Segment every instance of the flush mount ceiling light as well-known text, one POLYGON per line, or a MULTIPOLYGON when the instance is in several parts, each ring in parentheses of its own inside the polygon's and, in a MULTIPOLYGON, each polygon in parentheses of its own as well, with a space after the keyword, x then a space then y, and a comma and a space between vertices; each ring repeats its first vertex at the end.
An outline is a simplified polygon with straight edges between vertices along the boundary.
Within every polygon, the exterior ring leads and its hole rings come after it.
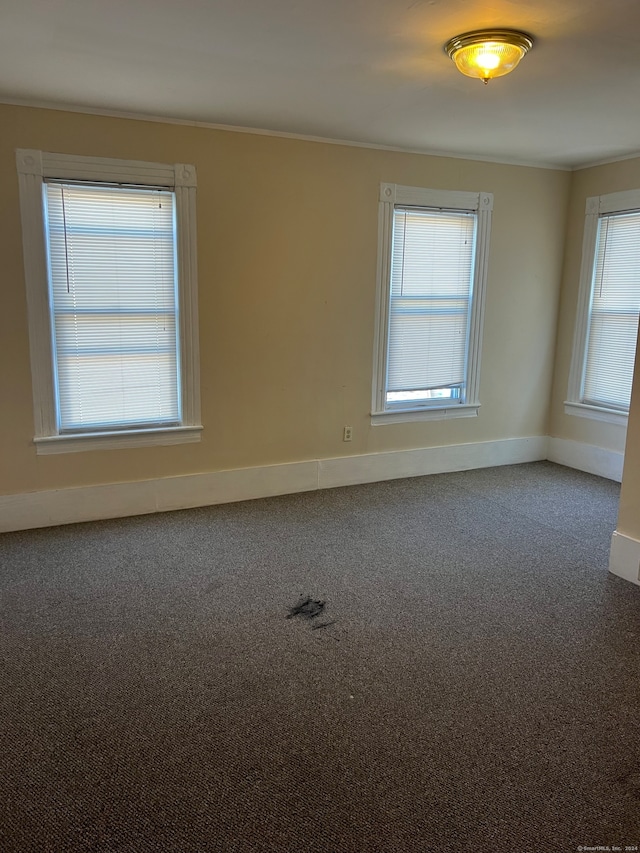
POLYGON ((516 67, 522 58, 533 46, 533 38, 524 32, 502 29, 468 32, 450 39, 444 47, 445 51, 454 62, 461 73, 467 76, 482 79, 486 85, 490 79, 508 74, 516 67))

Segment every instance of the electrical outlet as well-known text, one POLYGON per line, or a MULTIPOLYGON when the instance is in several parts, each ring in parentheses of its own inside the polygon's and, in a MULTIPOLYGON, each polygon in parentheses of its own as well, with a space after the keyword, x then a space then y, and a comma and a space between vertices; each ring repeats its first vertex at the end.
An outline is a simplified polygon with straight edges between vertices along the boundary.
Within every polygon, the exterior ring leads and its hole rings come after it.
POLYGON ((348 442, 352 440, 352 426, 348 425, 345 425, 343 431, 343 441, 348 442))

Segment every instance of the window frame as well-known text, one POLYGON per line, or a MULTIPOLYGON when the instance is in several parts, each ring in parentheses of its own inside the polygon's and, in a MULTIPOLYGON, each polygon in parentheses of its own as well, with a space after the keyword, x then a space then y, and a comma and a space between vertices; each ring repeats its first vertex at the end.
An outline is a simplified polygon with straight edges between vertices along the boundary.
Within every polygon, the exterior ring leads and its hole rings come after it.
POLYGON ((477 416, 480 407, 479 394, 482 336, 484 318, 493 199, 493 194, 485 192, 471 192, 427 189, 381 182, 378 209, 378 256, 371 417, 372 425, 477 416), (467 374, 466 397, 465 402, 452 404, 450 400, 418 405, 393 403, 391 407, 386 401, 392 249, 394 209, 396 205, 404 207, 411 206, 420 208, 475 212, 477 216, 475 253, 473 264, 473 281, 467 349, 467 374))
POLYGON ((628 411, 601 406, 593 403, 586 403, 581 400, 586 368, 590 313, 593 287, 595 282, 595 267, 598 235, 600 220, 603 215, 640 211, 640 189, 589 197, 585 201, 585 219, 577 309, 567 395, 564 405, 565 414, 627 427, 628 411))
POLYGON ((34 410, 34 443, 38 455, 90 450, 200 442, 201 433, 197 285, 196 224, 196 170, 192 164, 167 164, 61 154, 29 149, 17 149, 16 159, 19 182, 34 410), (51 311, 48 281, 47 244, 44 214, 43 184, 46 179, 162 187, 175 192, 180 360, 179 389, 182 399, 182 422, 174 426, 69 433, 59 434, 57 426, 54 377, 55 368, 51 328, 51 311))

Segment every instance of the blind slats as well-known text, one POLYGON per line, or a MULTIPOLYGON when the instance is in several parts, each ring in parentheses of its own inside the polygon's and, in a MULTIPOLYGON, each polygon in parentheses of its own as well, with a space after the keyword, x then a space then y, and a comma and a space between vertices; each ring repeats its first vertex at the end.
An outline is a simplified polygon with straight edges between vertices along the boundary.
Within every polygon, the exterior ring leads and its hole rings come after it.
POLYGON ((473 213, 395 207, 393 219, 393 237, 391 269, 387 379, 387 400, 398 399, 398 393, 405 392, 408 399, 420 399, 414 392, 424 391, 424 399, 432 398, 431 390, 463 384, 465 380, 467 343, 471 297, 476 218, 473 213))
POLYGON ((57 409, 60 432, 174 424, 180 422, 174 195, 170 190, 114 187, 50 182, 45 185, 45 209, 47 226, 57 409))
POLYGON ((583 402, 614 408, 629 409, 640 308, 640 212, 635 212, 603 216, 600 220, 597 239, 583 391, 583 402))

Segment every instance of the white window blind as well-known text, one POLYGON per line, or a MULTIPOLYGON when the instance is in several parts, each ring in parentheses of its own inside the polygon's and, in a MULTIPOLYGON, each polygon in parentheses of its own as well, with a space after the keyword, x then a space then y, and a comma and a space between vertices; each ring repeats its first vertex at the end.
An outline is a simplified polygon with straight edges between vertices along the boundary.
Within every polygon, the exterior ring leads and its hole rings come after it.
POLYGON ((44 184, 56 403, 59 433, 177 425, 181 418, 174 192, 165 188, 143 188, 50 181, 44 184))
POLYGON ((628 410, 630 400, 640 309, 640 211, 600 216, 596 245, 582 401, 588 404, 628 410))
POLYGON ((463 402, 466 379, 467 353, 473 278, 476 225, 477 218, 474 211, 436 210, 396 206, 393 215, 393 239, 392 244, 386 398, 388 404, 415 401, 419 404, 446 399, 463 402))

